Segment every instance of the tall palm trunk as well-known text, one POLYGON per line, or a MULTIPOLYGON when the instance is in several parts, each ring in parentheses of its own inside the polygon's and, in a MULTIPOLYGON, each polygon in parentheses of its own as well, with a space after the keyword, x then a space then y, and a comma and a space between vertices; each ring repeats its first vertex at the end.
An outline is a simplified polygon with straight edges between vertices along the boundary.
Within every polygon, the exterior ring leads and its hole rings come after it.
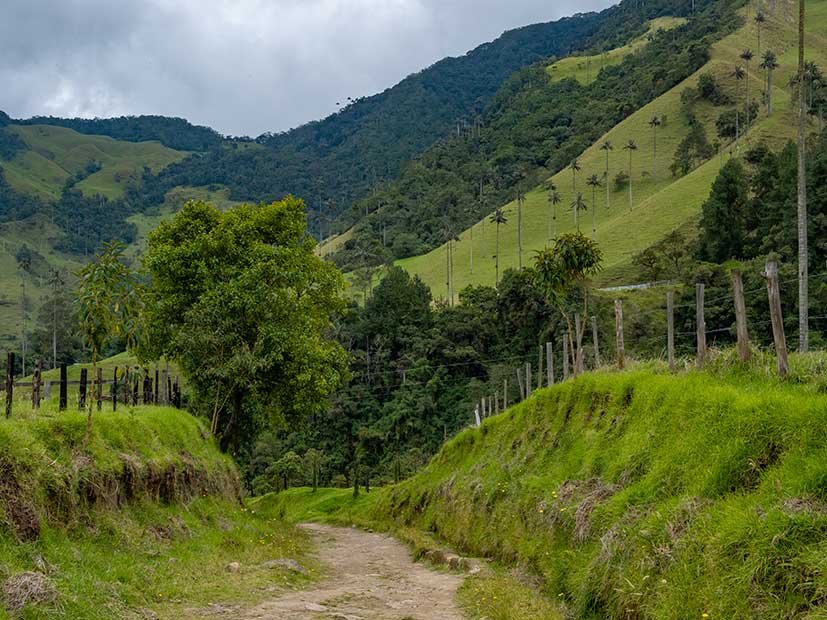
POLYGON ((518 197, 518 261, 518 265, 519 269, 522 269, 522 254, 523 250, 522 245, 522 199, 518 197))
POLYGON ((474 228, 473 224, 470 229, 470 274, 473 275, 473 259, 474 239, 474 234, 473 236, 474 228))
POLYGON ((499 264, 500 254, 499 250, 500 246, 500 225, 497 221, 496 228, 496 242, 495 275, 495 281, 498 286, 499 283, 499 264))
POLYGON ((767 112, 768 116, 771 116, 773 111, 772 102, 772 69, 767 69, 767 112))
POLYGON ((751 118, 750 101, 750 76, 749 63, 747 60, 746 65, 746 86, 746 131, 749 131, 751 118))
POLYGON ((596 239, 596 210, 597 212, 596 205, 596 185, 593 185, 592 188, 593 197, 592 206, 592 227, 593 239, 596 239))
POLYGON ((631 211, 633 207, 633 199, 632 176, 632 149, 629 152, 629 177, 628 181, 629 189, 629 210, 631 211))
POLYGON ((606 209, 608 213, 610 206, 610 195, 609 172, 609 152, 607 148, 606 153, 606 164, 605 173, 606 195, 606 209))
POLYGON ((450 276, 450 247, 451 241, 449 239, 446 245, 446 299, 450 306, 450 293, 451 289, 450 276))
POLYGON ((654 125, 653 128, 653 171, 652 173, 654 179, 657 173, 657 125, 654 125))
POLYGON ((557 205, 555 202, 554 206, 553 219, 553 237, 556 241, 558 235, 557 224, 557 205))
POLYGON ((809 305, 808 282, 808 226, 806 182, 806 109, 804 83, 805 59, 805 40, 804 36, 805 12, 805 0, 799 0, 799 39, 798 62, 799 94, 798 143, 798 178, 797 199, 799 283, 799 350, 803 352, 809 351, 809 332, 808 317, 809 305))

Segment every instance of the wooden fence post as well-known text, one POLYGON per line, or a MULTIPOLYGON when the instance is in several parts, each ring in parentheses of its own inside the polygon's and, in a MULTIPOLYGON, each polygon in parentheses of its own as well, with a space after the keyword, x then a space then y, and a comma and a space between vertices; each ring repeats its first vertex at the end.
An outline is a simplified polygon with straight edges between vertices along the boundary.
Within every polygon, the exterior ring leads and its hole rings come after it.
POLYGON ((82 368, 80 374, 80 382, 78 396, 78 405, 80 410, 84 409, 86 404, 88 372, 86 368, 82 368))
POLYGON ((494 399, 495 411, 495 415, 499 415, 500 411, 500 403, 498 394, 495 393, 494 399))
POLYGON ((13 396, 14 386, 14 374, 15 354, 12 352, 7 352, 7 362, 5 382, 5 395, 6 399, 5 404, 5 414, 6 418, 10 418, 12 413, 13 396))
POLYGON ((48 403, 51 399, 51 389, 52 381, 47 379, 43 381, 43 399, 48 403))
POLYGON ((563 379, 564 381, 568 379, 570 373, 569 368, 568 345, 568 338, 567 334, 563 334, 563 346, 562 350, 563 362, 563 379))
POLYGON ((504 410, 507 410, 508 406, 508 382, 507 377, 504 381, 503 403, 504 410))
POLYGON ((789 368, 788 364, 786 339, 784 331, 782 310, 780 296, 780 288, 778 278, 778 269, 776 261, 768 261, 766 265, 765 278, 766 276, 771 319, 774 341, 777 357, 777 367, 779 375, 783 378, 788 377, 789 368))
POLYGON ((584 352, 582 342, 585 329, 585 325, 581 320, 580 315, 576 313, 575 316, 575 368, 576 366, 575 376, 584 373, 584 352))
POLYGON ((675 341, 674 318, 674 291, 667 291, 667 352, 669 368, 670 372, 675 372, 675 341))
POLYGON ((523 381, 521 372, 519 368, 516 371, 517 379, 519 387, 520 395, 520 401, 525 400, 526 396, 523 381))
POLYGON ((60 377, 59 400, 59 411, 63 411, 66 410, 68 403, 68 384, 67 367, 65 363, 60 364, 60 377))
POLYGON ((553 344, 550 342, 546 342, 546 352, 547 382, 548 386, 552 386, 554 383, 553 354, 553 344))
POLYGON ((696 322, 697 344, 697 364, 698 368, 702 368, 706 360, 707 354, 706 328, 704 311, 705 285, 702 283, 696 283, 696 322))
POLYGON ((32 406, 33 410, 37 410, 40 406, 41 386, 42 360, 38 359, 35 364, 32 379, 32 390, 31 394, 32 400, 32 406))
POLYGON ((526 382, 525 389, 525 397, 527 398, 531 395, 532 391, 531 375, 532 375, 530 362, 526 362, 525 367, 525 378, 526 382))
POLYGON ((738 350, 740 359, 745 362, 749 360, 750 354, 748 329, 746 313, 745 298, 742 275, 740 271, 735 270, 731 273, 736 317, 736 323, 738 350))
POLYGON ((537 388, 539 389, 543 387, 543 359, 544 349, 543 344, 539 345, 538 357, 537 380, 537 388))
POLYGON ((624 338, 623 317, 622 300, 615 300, 616 335, 617 361, 618 368, 622 370, 625 368, 625 349, 624 338))
POLYGON ((153 404, 158 404, 159 402, 160 383, 159 378, 159 370, 156 365, 155 371, 154 384, 154 388, 152 391, 152 395, 151 399, 153 404))
POLYGON ((102 368, 98 367, 97 370, 95 379, 96 383, 96 398, 97 410, 102 411, 103 390, 103 381, 102 368))
POLYGON ((115 413, 117 409, 118 391, 118 367, 115 367, 113 374, 112 391, 112 409, 115 413))
POLYGON ((139 403, 139 385, 140 381, 139 372, 136 371, 133 378, 132 397, 132 405, 136 407, 139 403))
POLYGON ((598 334, 597 321, 596 316, 592 316, 591 321, 593 337, 594 359, 595 369, 598 369, 601 365, 600 355, 599 350, 599 345, 598 334))

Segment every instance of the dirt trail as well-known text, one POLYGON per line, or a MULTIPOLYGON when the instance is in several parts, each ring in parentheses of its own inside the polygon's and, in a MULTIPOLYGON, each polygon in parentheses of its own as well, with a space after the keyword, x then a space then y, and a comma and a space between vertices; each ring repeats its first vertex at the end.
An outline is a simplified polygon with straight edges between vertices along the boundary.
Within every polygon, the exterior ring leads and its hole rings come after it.
POLYGON ((276 599, 263 603, 236 616, 241 620, 319 620, 324 619, 349 620, 462 620, 463 616, 455 602, 455 595, 463 580, 461 576, 431 570, 424 566, 413 562, 407 549, 391 537, 347 528, 338 528, 312 524, 301 526, 314 537, 318 546, 320 560, 328 567, 329 576, 309 590, 287 593, 276 599))

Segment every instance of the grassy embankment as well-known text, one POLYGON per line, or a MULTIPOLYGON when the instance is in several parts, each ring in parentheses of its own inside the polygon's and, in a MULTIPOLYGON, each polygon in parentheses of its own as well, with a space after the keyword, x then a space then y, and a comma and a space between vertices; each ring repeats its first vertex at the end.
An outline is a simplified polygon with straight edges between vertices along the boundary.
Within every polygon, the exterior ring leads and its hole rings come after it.
POLYGON ((269 597, 275 591, 312 580, 317 568, 305 555, 308 541, 292 527, 248 509, 241 503, 238 477, 233 463, 216 449, 200 423, 186 413, 169 408, 141 407, 120 412, 95 414, 93 435, 88 444, 84 444, 85 415, 72 412, 58 414, 46 407, 36 418, 0 420, 0 618, 64 618, 81 619, 202 617, 194 611, 215 604, 230 606, 269 597), (308 569, 307 575, 261 566, 267 561, 281 558, 297 559, 308 569), (226 571, 231 562, 240 562, 238 573, 226 571), (29 591, 29 604, 17 610, 29 591))
POLYGON ((470 579, 463 592, 479 608, 476 617, 515 618, 508 610, 522 605, 547 605, 547 610, 532 617, 556 618, 558 613, 580 618, 827 618, 827 546, 827 358, 823 355, 793 356, 793 378, 786 383, 773 378, 773 358, 759 354, 747 368, 735 363, 727 352, 706 371, 671 376, 660 366, 639 367, 627 373, 604 371, 537 392, 525 402, 451 439, 423 472, 407 481, 353 501, 346 491, 294 491, 260 500, 275 514, 295 518, 323 519, 395 530, 419 548, 429 545, 422 532, 431 532, 464 553, 493 558, 507 567, 519 567, 522 589, 513 588, 514 572, 502 568, 492 576, 470 579))
MULTIPOLYGON (((720 167, 720 157, 714 157, 684 177, 674 178, 669 169, 676 149, 690 129, 681 110, 681 93, 688 87, 696 85, 699 75, 710 72, 735 102, 737 85, 730 75, 736 65, 744 65, 738 56, 745 47, 757 51, 758 34, 753 19, 745 20, 745 26, 712 46, 710 62, 693 76, 625 119, 581 154, 578 188, 591 209, 581 217, 581 230, 590 235, 592 227, 591 192, 584 182, 591 173, 602 177, 606 166, 606 153, 599 148, 608 139, 615 147, 609 154, 609 179, 613 181, 619 171, 628 171, 628 152, 621 147, 634 139, 639 147, 632 156, 633 202, 630 212, 627 189, 611 186, 610 205, 606 210, 606 186, 597 190, 596 237, 605 255, 601 284, 628 283, 636 277, 631 258, 677 228, 694 225, 720 167), (654 116, 667 117, 666 125, 657 131, 657 159, 654 158, 654 137, 649 122, 654 116)), ((744 138, 740 150, 731 144, 724 147, 724 157, 745 152, 749 145, 764 141, 774 148, 795 137, 795 114, 789 82, 796 70, 796 22, 778 3, 776 11, 766 5, 767 22, 762 29, 762 50, 771 49, 777 53, 780 66, 773 76, 774 114, 767 118, 765 106, 761 105, 758 119, 744 138)), ((495 284, 495 227, 486 219, 473 226, 474 270, 470 271, 471 231, 464 231, 454 249, 454 277, 456 294, 469 284, 495 284)), ((523 215, 523 262, 529 264, 535 251, 546 247, 550 206, 545 189, 539 187, 528 193, 523 215)), ((827 0, 807 0, 807 55, 821 67, 827 63, 827 0)), ((409 272, 420 275, 437 296, 445 296, 445 246, 426 254, 397 262, 409 272)), ((500 270, 518 265, 516 203, 503 206, 509 222, 500 229, 500 270)), ((551 177, 563 197, 558 209, 558 234, 574 231, 573 215, 569 208, 573 197, 571 170, 566 169, 551 177)), ((573 57, 556 62, 549 71, 557 78, 570 77, 586 82, 585 57, 573 57)), ((712 143, 716 136, 715 121, 726 108, 703 103, 695 110, 712 143)), ((766 77, 756 58, 749 68, 751 99, 760 103, 766 77)), ((615 63, 639 48, 640 42, 607 54, 615 63)), ((592 80, 596 79, 594 65, 599 69, 600 55, 592 58, 592 80)), ((745 84, 741 83, 738 98, 743 104, 745 84)))

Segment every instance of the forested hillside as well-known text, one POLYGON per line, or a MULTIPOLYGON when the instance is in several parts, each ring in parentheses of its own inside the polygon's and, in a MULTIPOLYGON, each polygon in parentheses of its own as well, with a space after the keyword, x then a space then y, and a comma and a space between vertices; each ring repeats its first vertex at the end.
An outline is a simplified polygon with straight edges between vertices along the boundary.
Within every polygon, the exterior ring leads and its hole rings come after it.
MULTIPOLYGON (((566 55, 574 51, 589 49, 609 50, 644 32, 646 19, 674 11, 674 3, 663 0, 642 5, 629 0, 600 13, 585 14, 546 24, 539 24, 513 30, 463 56, 445 59, 378 95, 342 102, 342 111, 327 118, 281 134, 259 136, 254 142, 266 148, 243 148, 237 143, 224 144, 202 156, 195 156, 165 171, 158 180, 163 190, 178 185, 202 185, 209 182, 227 185, 236 200, 269 200, 290 193, 304 197, 315 220, 314 229, 320 237, 330 229, 329 221, 344 213, 351 222, 362 213, 347 208, 374 189, 396 178, 407 162, 439 140, 478 126, 485 109, 506 78, 521 68, 545 58, 566 55)), ((691 2, 681 0, 679 10, 687 10, 691 2)))
MULTIPOLYGON (((754 8, 742 7, 737 12, 737 29, 708 46, 709 60, 688 77, 627 116, 605 133, 596 132, 587 148, 573 155, 553 176, 547 168, 526 183, 519 203, 513 191, 501 202, 493 200, 471 215, 457 209, 455 218, 473 218, 474 227, 466 227, 468 219, 421 218, 434 223, 429 231, 440 247, 427 253, 397 263, 423 279, 439 297, 449 298, 447 255, 451 258, 451 287, 454 298, 468 284, 494 284, 497 270, 527 264, 533 253, 546 247, 554 236, 580 229, 597 239, 605 254, 601 283, 626 284, 653 278, 651 271, 641 275, 635 263, 637 255, 662 242, 678 229, 691 237, 720 167, 731 157, 743 157, 756 145, 776 150, 795 137, 795 71, 795 22, 791 17, 791 2, 765 6, 759 27, 754 8), (775 59, 770 92, 767 88, 768 72, 763 66, 766 53, 775 59), (498 228, 490 218, 500 206, 504 221, 498 228), (450 227, 455 240, 449 245, 443 231, 450 227), (577 220, 572 207, 579 195, 577 220), (747 51, 753 58, 748 62, 741 57, 747 51)), ((827 19, 824 1, 814 0, 807 2, 807 58, 814 68, 807 84, 811 132, 817 132, 822 125, 825 92, 819 69, 827 64, 827 42, 822 35, 827 19)), ((611 83, 614 73, 654 52, 656 41, 604 71, 593 71, 602 58, 591 56, 592 82, 553 79, 547 88, 565 83, 591 106, 598 107, 587 92, 600 93, 600 82, 611 83)), ((371 255, 388 256, 381 246, 381 226, 379 222, 364 236, 371 255)), ((700 16, 664 35, 680 37, 700 16)), ((459 186, 471 200, 476 183, 460 180, 459 186)), ((446 169, 444 178, 462 179, 453 168, 446 169)), ((573 59, 547 67, 550 76, 558 65, 564 69, 573 59)), ((649 66, 655 76, 668 62, 649 66)), ((361 266, 358 249, 349 265, 361 266)), ((674 270, 660 270, 659 277, 673 276, 674 270)), ((389 249, 393 251, 393 237, 387 232, 389 249)), ((582 60, 581 76, 585 79, 586 61, 582 60)), ((604 117, 596 116, 593 125, 598 125, 604 117)))
POLYGON ((525 194, 542 180, 566 167, 601 135, 693 74, 708 61, 711 44, 739 25, 733 4, 726 1, 696 6, 697 12, 686 24, 675 18, 691 14, 691 6, 671 3, 647 3, 646 18, 665 13, 675 17, 652 21, 647 36, 633 36, 619 42, 628 52, 605 57, 598 52, 588 58, 598 79, 582 84, 575 79, 561 79, 546 69, 557 65, 542 60, 510 77, 485 109, 480 125, 436 145, 406 167, 397 181, 359 205, 358 211, 375 214, 357 225, 353 238, 336 260, 347 269, 357 268, 366 251, 377 261, 419 255, 441 244, 499 206, 525 194))

